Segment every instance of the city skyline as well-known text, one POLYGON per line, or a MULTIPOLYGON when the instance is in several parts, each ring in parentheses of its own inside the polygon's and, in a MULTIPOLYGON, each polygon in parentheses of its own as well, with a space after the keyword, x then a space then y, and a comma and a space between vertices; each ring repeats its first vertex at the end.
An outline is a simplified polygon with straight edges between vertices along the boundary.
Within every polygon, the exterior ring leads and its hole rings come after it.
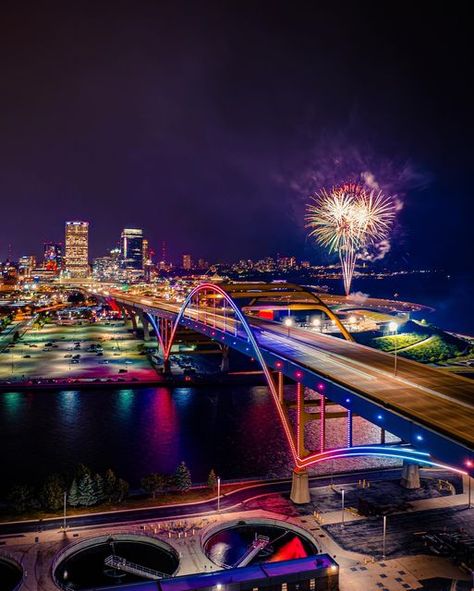
POLYGON ((2 134, 0 172, 3 216, 10 222, 1 234, 0 259, 6 259, 10 243, 14 259, 34 249, 35 241, 58 240, 64 219, 85 219, 92 222, 91 257, 99 256, 116 243, 116 227, 144 227, 152 242, 167 241, 173 259, 189 251, 210 259, 216 251, 224 261, 288 251, 306 259, 315 248, 307 241, 304 226, 304 202, 311 193, 361 173, 402 198, 403 203, 388 262, 472 268, 472 263, 450 255, 470 248, 468 224, 473 215, 469 173, 472 150, 468 132, 470 113, 466 23, 462 16, 416 7, 408 16, 402 12, 386 14, 385 8, 348 7, 339 14, 334 9, 305 6, 296 11, 281 3, 268 10, 247 5, 236 15, 209 4, 199 10, 157 6, 138 11, 131 20, 122 8, 104 4, 92 15, 77 8, 33 9, 24 15, 13 8, 3 14, 1 42, 10 89, 0 96, 2 111, 8 114, 2 134))

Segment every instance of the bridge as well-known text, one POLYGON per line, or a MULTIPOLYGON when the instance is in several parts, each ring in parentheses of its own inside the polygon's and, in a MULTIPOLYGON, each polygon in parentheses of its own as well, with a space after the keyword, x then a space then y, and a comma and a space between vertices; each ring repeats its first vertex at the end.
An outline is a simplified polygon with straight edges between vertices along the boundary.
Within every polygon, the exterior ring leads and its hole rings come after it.
POLYGON ((399 358, 395 373, 393 357, 389 354, 355 343, 351 335, 333 311, 313 292, 301 286, 285 283, 213 283, 199 284, 185 297, 166 298, 157 296, 130 294, 117 289, 92 289, 95 295, 122 309, 131 319, 136 329, 137 317, 141 320, 146 337, 151 326, 157 338, 166 369, 169 369, 169 358, 179 330, 185 329, 199 333, 220 344, 225 358, 230 348, 256 359, 262 368, 295 464, 291 498, 296 502, 307 502, 309 498, 307 468, 319 462, 346 457, 371 456, 398 458, 414 464, 406 466, 405 478, 409 479, 412 465, 448 467, 464 474, 474 475, 474 382, 403 358, 399 358), (326 406, 329 400, 343 407, 347 418, 346 446, 336 449, 326 449, 326 406), (381 428, 382 438, 381 445, 354 446, 352 439, 352 424, 355 413, 381 428), (291 314, 312 314, 316 312, 340 332, 340 337, 293 326, 291 314), (315 419, 320 421, 319 450, 308 450, 305 446, 305 426, 315 419), (296 403, 284 399, 284 378, 293 380, 296 385, 296 403), (384 436, 385 430, 401 438, 404 445, 385 446, 384 436), (275 322, 273 314, 284 314, 283 322, 275 322))

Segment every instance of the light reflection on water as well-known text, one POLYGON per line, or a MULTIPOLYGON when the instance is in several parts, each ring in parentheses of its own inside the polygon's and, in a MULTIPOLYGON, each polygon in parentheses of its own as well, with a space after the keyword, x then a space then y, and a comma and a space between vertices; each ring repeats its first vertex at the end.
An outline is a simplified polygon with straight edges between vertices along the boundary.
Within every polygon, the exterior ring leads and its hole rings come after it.
MULTIPOLYGON (((103 470, 110 466, 136 486, 143 475, 153 471, 171 473, 182 459, 191 469, 194 481, 205 481, 212 467, 225 479, 289 475, 292 467, 285 439, 271 399, 265 387, 231 386, 217 386, 202 388, 148 388, 51 392, 41 391, 23 393, 11 392, 0 395, 0 447, 10 451, 2 458, 3 483, 22 482, 27 474, 30 479, 42 479, 47 473, 69 470, 81 461, 97 470, 103 470)), ((379 442, 380 429, 358 417, 354 417, 354 443, 379 442)), ((342 418, 327 421, 326 443, 330 448, 345 445, 346 421, 342 418)), ((357 466, 370 466, 376 464, 374 459, 337 460, 333 465, 336 470, 357 466)), ((307 427, 307 441, 317 450, 319 443, 319 428, 316 422, 307 427)), ((333 466, 321 465, 316 470, 323 473, 331 470, 333 466)))

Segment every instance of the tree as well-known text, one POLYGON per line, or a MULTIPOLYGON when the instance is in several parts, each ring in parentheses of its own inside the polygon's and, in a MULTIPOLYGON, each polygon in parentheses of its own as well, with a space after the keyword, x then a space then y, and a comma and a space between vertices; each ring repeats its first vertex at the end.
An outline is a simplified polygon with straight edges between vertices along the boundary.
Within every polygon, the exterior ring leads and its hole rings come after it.
POLYGON ((33 489, 31 486, 20 484, 12 487, 7 497, 8 502, 16 513, 23 513, 33 507, 35 502, 33 489))
POLYGON ((95 474, 94 479, 94 490, 96 498, 96 502, 98 503, 102 503, 105 499, 104 485, 104 481, 103 477, 99 474, 95 474))
POLYGON ((175 472, 175 485, 177 489, 181 492, 186 492, 190 489, 192 485, 191 474, 189 470, 184 461, 182 461, 177 468, 175 472))
POLYGON ((152 498, 155 499, 157 493, 163 492, 166 485, 166 478, 164 475, 157 473, 152 473, 147 475, 141 479, 141 486, 145 492, 152 495, 152 498))
POLYGON ((214 490, 216 489, 217 485, 217 477, 215 472, 212 468, 208 476, 207 485, 209 489, 214 490))
POLYGON ((68 504, 73 507, 75 507, 79 506, 79 501, 80 503, 77 481, 76 479, 73 479, 68 495, 68 504))
POLYGON ((40 500, 42 507, 49 511, 58 511, 63 506, 64 498, 64 484, 60 476, 56 474, 51 474, 43 484, 40 491, 40 500))
POLYGON ((89 473, 85 473, 82 479, 78 482, 79 504, 81 506, 91 506, 97 504, 97 498, 93 479, 89 473))
POLYGON ((79 463, 76 468, 75 473, 75 477, 77 480, 77 482, 79 482, 83 479, 86 474, 90 476, 92 476, 92 472, 90 468, 86 465, 82 463, 79 463))
POLYGON ((105 472, 103 480, 104 484, 104 495, 106 500, 111 503, 114 496, 116 485, 117 478, 113 470, 109 468, 105 472))
POLYGON ((127 498, 129 490, 129 483, 123 479, 119 478, 116 480, 115 497, 116 502, 120 503, 127 498))

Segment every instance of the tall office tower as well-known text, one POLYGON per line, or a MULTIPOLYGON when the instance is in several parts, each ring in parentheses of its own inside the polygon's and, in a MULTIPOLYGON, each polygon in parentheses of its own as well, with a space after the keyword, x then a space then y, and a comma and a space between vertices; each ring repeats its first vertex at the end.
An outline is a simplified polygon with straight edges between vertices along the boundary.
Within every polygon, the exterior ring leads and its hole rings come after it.
POLYGON ((166 245, 166 241, 162 241, 161 258, 161 262, 166 263, 167 259, 167 252, 166 245))
POLYGON ((143 269, 143 229, 123 229, 121 236, 121 267, 124 269, 139 270, 143 269))
POLYGON ((146 265, 147 264, 150 257, 149 244, 148 240, 144 238, 142 242, 142 263, 144 269, 146 265))
POLYGON ((189 254, 184 254, 182 260, 182 267, 183 269, 188 271, 192 269, 192 262, 191 255, 189 254))
POLYGON ((84 278, 89 275, 88 254, 88 239, 89 223, 81 221, 68 221, 65 225, 65 272, 72 278, 84 278))
POLYGON ((23 256, 19 258, 18 265, 19 274, 25 277, 30 277, 32 271, 36 266, 36 258, 32 254, 27 256, 23 256))
POLYGON ((61 243, 48 242, 44 244, 43 257, 43 266, 45 269, 57 272, 61 270, 63 265, 63 247, 61 243))

